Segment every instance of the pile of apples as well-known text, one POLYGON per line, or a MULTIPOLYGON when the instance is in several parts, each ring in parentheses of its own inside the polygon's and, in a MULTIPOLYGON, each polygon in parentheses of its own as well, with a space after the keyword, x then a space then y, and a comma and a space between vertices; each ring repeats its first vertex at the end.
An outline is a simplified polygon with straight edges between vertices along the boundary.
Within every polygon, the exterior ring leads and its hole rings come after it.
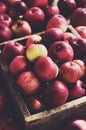
MULTIPOLYGON (((57 107, 67 102, 81 97, 86 95, 86 36, 85 31, 86 33, 86 27, 83 21, 85 21, 86 15, 84 10, 86 10, 84 7, 85 3, 81 0, 83 4, 77 5, 79 4, 76 0, 73 2, 73 0, 62 0, 58 1, 58 5, 49 5, 45 6, 46 1, 47 0, 38 2, 37 0, 30 0, 32 1, 26 0, 28 1, 23 1, 21 2, 25 2, 28 7, 35 8, 35 10, 24 10, 22 10, 26 12, 17 12, 17 9, 15 14, 12 19, 16 19, 14 16, 21 15, 23 15, 23 19, 29 22, 30 22, 28 16, 29 15, 35 12, 35 11, 39 7, 32 7, 30 6, 34 6, 34 4, 38 4, 42 10, 46 11, 45 31, 43 35, 39 35, 35 34, 31 35, 31 29, 36 31, 36 27, 38 29, 44 27, 44 24, 42 24, 42 21, 41 22, 37 24, 37 21, 35 21, 35 18, 30 24, 31 26, 29 36, 28 40, 24 39, 24 41, 8 41, 2 48, 1 54, 8 65, 8 67, 9 71, 16 83, 16 86, 21 93, 29 110, 32 114, 56 107, 57 107), (62 3, 67 4, 69 4, 68 8, 67 12, 70 12, 70 20, 69 18, 69 14, 65 16, 62 11, 61 8, 62 3), (54 6, 54 10, 56 6, 56 14, 53 14, 52 8, 48 8, 51 6, 54 6), (74 28, 73 32, 69 27, 69 23, 71 23, 74 28), (72 7, 72 2, 76 4, 73 4, 74 6, 73 10, 69 11, 69 9, 73 8, 72 7), (75 20, 76 16, 78 17, 79 15, 80 19, 81 20, 75 20), (47 16, 49 15, 50 17, 47 16)), ((20 30, 16 31, 15 27, 20 27, 21 25, 21 18, 14 23, 18 23, 16 26, 14 25, 11 26, 14 31, 13 33, 16 32, 15 35, 21 37, 21 33, 22 34, 28 35, 20 29, 20 30)), ((9 8, 10 15, 12 15, 14 10, 10 9, 9 8)), ((41 20, 45 20, 43 19, 44 15, 41 14, 41 20)), ((9 3, 12 4, 16 2, 13 2, 13 3, 9 0, 9 3)), ((38 16, 37 13, 35 17, 37 20, 38 16)), ((5 0, 6 3, 8 3, 8 0, 5 0)), ((24 26, 28 29, 28 26, 24 26)), ((31 20, 33 16, 32 17, 30 16, 31 20)), ((65 9, 65 5, 64 8, 62 9, 65 9)))

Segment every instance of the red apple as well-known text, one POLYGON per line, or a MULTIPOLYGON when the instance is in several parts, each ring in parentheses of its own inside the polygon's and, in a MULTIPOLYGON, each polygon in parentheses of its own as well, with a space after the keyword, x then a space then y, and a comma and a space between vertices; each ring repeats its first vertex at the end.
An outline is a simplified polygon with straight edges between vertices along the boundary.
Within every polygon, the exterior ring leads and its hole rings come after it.
POLYGON ((44 100, 47 106, 50 107, 55 107, 59 106, 63 104, 67 101, 69 94, 68 88, 67 87, 64 82, 63 82, 59 80, 57 80, 53 81, 50 85, 49 83, 49 86, 45 86, 43 93, 44 97, 44 100))
POLYGON ((1 2, 0 3, 0 13, 5 13, 7 9, 7 7, 5 3, 1 2))
POLYGON ((66 41, 59 41, 55 42, 50 46, 48 50, 49 54, 50 57, 57 63, 64 63, 64 62, 73 60, 74 54, 74 52, 70 44, 66 41))
POLYGON ((15 21, 11 27, 11 29, 13 33, 14 37, 22 37, 28 35, 30 35, 32 32, 31 26, 30 25, 27 21, 23 20, 19 20, 15 21))
POLYGON ((50 45, 54 43, 56 41, 63 41, 64 39, 64 35, 63 31, 59 28, 51 28, 47 29, 43 35, 42 42, 46 47, 50 47, 50 45))
POLYGON ((11 26, 12 22, 12 18, 8 15, 4 13, 0 14, 0 24, 3 24, 7 26, 11 26))
POLYGON ((63 16, 68 17, 69 17, 76 8, 76 4, 75 0, 59 0, 58 2, 58 6, 60 10, 60 12, 63 16))
POLYGON ((64 35, 64 41, 69 41, 71 39, 75 39, 77 37, 71 32, 65 32, 64 35))
POLYGON ((9 6, 17 1, 22 1, 20 0, 1 0, 6 4, 8 5, 6 6, 9 6))
POLYGON ((82 73, 80 65, 72 61, 68 61, 64 63, 60 66, 60 71, 59 72, 60 76, 64 81, 68 82, 73 83, 80 79, 81 77, 82 79, 82 73))
POLYGON ((86 3, 86 1, 84 0, 75 0, 78 7, 85 7, 86 3))
POLYGON ((23 90, 26 94, 31 95, 35 93, 39 90, 40 85, 40 81, 39 80, 35 74, 34 72, 30 71, 24 71, 26 72, 22 72, 18 77, 17 80, 17 84, 22 90, 23 88, 23 90))
POLYGON ((40 28, 41 30, 44 25, 45 19, 45 15, 43 11, 43 10, 38 7, 31 7, 33 8, 29 8, 24 15, 24 18, 27 22, 28 20, 29 25, 30 24, 33 31, 34 32, 35 30, 35 32, 39 30, 40 28))
POLYGON ((12 37, 12 33, 11 29, 7 26, 2 24, 0 24, 0 42, 3 42, 11 39, 12 37))
POLYGON ((12 60, 12 58, 13 60, 15 56, 20 55, 24 55, 25 53, 25 46, 24 46, 18 42, 13 41, 15 42, 8 41, 10 42, 7 42, 7 45, 6 43, 2 49, 2 53, 1 51, 3 57, 7 62, 11 62, 12 60))
POLYGON ((79 34, 81 37, 86 39, 86 26, 76 26, 75 29, 79 34))
POLYGON ((76 39, 71 39, 70 38, 69 43, 72 47, 74 51, 74 58, 83 59, 84 55, 85 57, 86 51, 86 39, 82 38, 74 38, 76 39))
POLYGON ((83 81, 79 80, 76 81, 76 82, 68 85, 69 93, 69 99, 71 100, 79 98, 86 95, 85 87, 83 81))
POLYGON ((34 95, 33 96, 27 97, 26 102, 26 104, 29 110, 32 114, 40 112, 44 110, 44 105, 40 98, 38 96, 34 95))
POLYGON ((60 14, 57 14, 55 15, 47 22, 46 29, 53 28, 51 27, 56 28, 60 28, 64 33, 67 29, 67 27, 68 23, 66 18, 60 14))
POLYGON ((22 72, 26 70, 27 70, 28 66, 29 66, 27 60, 25 56, 21 55, 17 56, 13 59, 9 65, 9 70, 10 72, 13 76, 17 76, 22 72))
POLYGON ((45 81, 52 80, 57 77, 59 70, 58 66, 56 65, 50 57, 46 56, 42 56, 40 57, 35 61, 34 68, 35 72, 40 78, 40 79, 45 81))
POLYGON ((86 8, 76 8, 73 12, 70 18, 70 22, 73 26, 77 27, 75 26, 86 26, 86 21, 85 23, 86 19, 86 8))

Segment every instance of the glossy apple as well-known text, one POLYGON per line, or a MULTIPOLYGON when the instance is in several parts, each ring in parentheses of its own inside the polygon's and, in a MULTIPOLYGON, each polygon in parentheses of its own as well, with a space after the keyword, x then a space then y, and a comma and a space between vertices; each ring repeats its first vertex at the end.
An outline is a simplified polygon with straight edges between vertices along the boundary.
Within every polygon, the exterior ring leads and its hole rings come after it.
POLYGON ((68 17, 69 17, 76 8, 77 6, 75 0, 59 0, 58 5, 58 6, 60 10, 60 12, 63 16, 68 17))
POLYGON ((35 93, 39 90, 40 86, 40 82, 38 78, 37 77, 34 72, 30 71, 24 71, 26 72, 22 72, 18 77, 17 80, 17 84, 22 90, 23 88, 23 90, 26 94, 31 95, 35 93))
POLYGON ((68 88, 67 87, 64 82, 63 82, 59 80, 56 80, 54 81, 50 84, 44 88, 43 94, 44 96, 44 100, 47 106, 50 107, 55 107, 59 106, 63 104, 67 101, 69 94, 68 88))
POLYGON ((64 63, 60 66, 60 70, 59 73, 61 78, 65 81, 70 83, 74 83, 75 82, 81 78, 82 78, 82 73, 80 65, 72 61, 68 61, 64 63))
POLYGON ((76 26, 75 29, 79 34, 81 37, 86 39, 86 26, 76 26))
POLYGON ((50 45, 57 41, 63 41, 64 39, 64 35, 63 31, 59 28, 50 28, 46 30, 44 34, 42 39, 42 43, 47 47, 50 47, 50 45))
POLYGON ((0 3, 0 13, 5 13, 7 9, 7 7, 5 3, 1 2, 0 3))
POLYGON ((67 29, 67 27, 68 23, 66 19, 63 15, 59 14, 54 15, 47 23, 46 28, 46 29, 53 28, 51 27, 56 28, 60 28, 64 33, 67 29))
POLYGON ((61 64, 67 61, 69 61, 73 60, 74 54, 74 52, 70 44, 66 41, 59 41, 55 42, 50 46, 48 50, 49 54, 50 57, 57 63, 61 63, 61 64))
POLYGON ((2 13, 1 15, 0 13, 0 24, 3 24, 9 27, 10 26, 11 26, 13 21, 11 17, 7 14, 6 13, 2 13))
POLYGON ((35 32, 39 30, 40 28, 41 30, 44 25, 45 19, 45 15, 42 9, 38 7, 32 7, 28 9, 24 15, 24 18, 27 22, 28 20, 29 25, 30 24, 33 31, 34 32, 35 30, 35 32))
POLYGON ((9 65, 9 70, 12 75, 13 76, 17 76, 22 72, 28 69, 26 68, 30 68, 27 66, 29 66, 27 60, 25 56, 21 55, 17 56, 13 59, 9 65))
POLYGON ((85 57, 86 51, 86 39, 82 38, 77 38, 73 39, 70 39, 69 43, 72 47, 74 51, 74 58, 83 59, 84 55, 85 57))
POLYGON ((8 41, 10 42, 7 42, 7 45, 6 43, 2 49, 2 53, 1 51, 3 57, 7 62, 11 62, 12 60, 12 58, 13 60, 15 56, 20 55, 24 55, 25 53, 25 46, 24 46, 18 42, 13 41, 15 42, 8 41))
POLYGON ((35 72, 41 80, 42 80, 46 81, 55 79, 58 75, 59 69, 58 67, 53 61, 50 57, 46 56, 42 56, 40 57, 35 61, 34 68, 35 72))
POLYGON ((86 19, 86 15, 85 11, 86 13, 86 8, 76 8, 73 12, 70 18, 70 22, 73 26, 77 27, 75 26, 86 26, 86 21, 85 23, 86 19))
POLYGON ((26 56, 29 61, 33 62, 34 61, 41 56, 47 56, 48 55, 48 51, 46 47, 42 44, 33 44, 29 45, 26 49, 26 56))
POLYGON ((11 27, 12 33, 13 31, 13 36, 16 37, 22 37, 28 35, 29 35, 33 32, 32 31, 30 24, 26 21, 24 20, 18 20, 16 21, 15 21, 11 27))
POLYGON ((11 29, 7 26, 2 24, 0 24, 0 42, 3 42, 11 39, 12 37, 12 33, 11 29))

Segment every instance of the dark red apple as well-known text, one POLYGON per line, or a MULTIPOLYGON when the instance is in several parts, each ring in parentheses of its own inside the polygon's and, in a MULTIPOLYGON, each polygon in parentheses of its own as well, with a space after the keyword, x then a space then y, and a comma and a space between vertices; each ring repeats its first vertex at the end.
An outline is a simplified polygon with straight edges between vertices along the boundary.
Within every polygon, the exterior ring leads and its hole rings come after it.
POLYGON ((33 32, 32 31, 30 24, 26 21, 24 20, 18 20, 16 21, 15 21, 11 27, 12 33, 13 31, 13 36, 16 37, 22 37, 28 35, 29 35, 33 32))
POLYGON ((21 55, 17 56, 13 59, 9 65, 9 70, 10 72, 13 76, 17 76, 22 72, 26 70, 27 70, 28 66, 29 66, 27 60, 25 56, 21 55))
POLYGON ((23 88, 23 90, 26 94, 31 95, 35 93, 39 90, 40 85, 40 81, 37 77, 34 72, 30 71, 26 71, 22 72, 18 77, 17 80, 17 84, 22 90, 23 88))
POLYGON ((0 3, 0 13, 5 13, 7 9, 7 7, 5 3, 1 2, 0 3))
POLYGON ((59 69, 58 67, 49 56, 43 56, 39 57, 35 62, 34 67, 35 72, 41 80, 42 80, 46 81, 55 79, 58 75, 59 69))
POLYGON ((7 26, 2 24, 0 24, 0 42, 3 42, 11 39, 12 37, 12 33, 11 29, 7 26))
POLYGON ((13 41, 15 42, 8 41, 10 42, 7 42, 7 44, 5 44, 3 48, 1 53, 2 53, 3 58, 8 62, 9 62, 13 61, 11 60, 14 59, 15 56, 20 55, 24 55, 25 53, 25 46, 24 46, 18 42, 13 41))
POLYGON ((58 28, 50 28, 48 29, 47 29, 43 35, 42 42, 46 47, 50 47, 50 45, 57 41, 63 41, 64 39, 64 34, 62 30, 58 28))
POLYGON ((29 25, 30 24, 33 31, 34 32, 35 30, 35 32, 39 30, 40 28, 41 30, 44 25, 45 21, 45 15, 43 11, 43 10, 38 7, 31 7, 33 8, 29 8, 24 15, 24 18, 27 22, 28 20, 29 25))
POLYGON ((7 14, 3 13, 1 14, 0 15, 0 24, 3 24, 7 26, 11 26, 13 21, 12 18, 7 14))
POLYGON ((73 49, 70 44, 66 41, 59 41, 55 42, 50 46, 48 50, 49 54, 50 57, 57 63, 61 63, 61 64, 67 61, 72 61, 74 56, 74 52, 73 49))
POLYGON ((59 28, 64 32, 66 32, 68 24, 68 22, 66 18, 62 15, 61 14, 57 14, 55 15, 47 22, 46 29, 53 28, 51 27, 55 28, 59 28))
POLYGON ((86 26, 86 21, 85 23, 86 19, 86 8, 76 8, 73 12, 70 18, 70 22, 74 27, 79 26, 86 26))
POLYGON ((58 6, 60 10, 60 12, 63 16, 68 17, 69 17, 76 8, 77 6, 75 0, 59 0, 58 2, 58 6))
POLYGON ((86 26, 76 26, 75 29, 79 34, 81 37, 86 39, 86 26))
POLYGON ((75 82, 81 78, 82 78, 83 74, 82 76, 82 73, 80 65, 72 61, 68 61, 64 63, 60 66, 60 70, 59 73, 61 78, 65 81, 70 83, 74 83, 75 82))
POLYGON ((55 107, 59 106, 63 104, 67 101, 69 94, 68 88, 67 87, 65 83, 59 80, 57 80, 53 81, 53 82, 48 85, 50 86, 45 86, 43 93, 44 97, 44 100, 47 106, 50 107, 55 107))
POLYGON ((86 4, 86 0, 75 0, 78 7, 85 7, 86 4))
POLYGON ((2 1, 8 6, 9 6, 17 1, 23 1, 21 0, 0 0, 2 1))

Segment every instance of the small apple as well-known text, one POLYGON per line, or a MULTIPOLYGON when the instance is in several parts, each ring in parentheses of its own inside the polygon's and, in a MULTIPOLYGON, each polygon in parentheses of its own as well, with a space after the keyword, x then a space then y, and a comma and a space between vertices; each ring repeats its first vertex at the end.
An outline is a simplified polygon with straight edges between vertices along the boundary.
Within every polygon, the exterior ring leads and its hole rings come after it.
POLYGON ((66 41, 59 41, 55 42, 49 47, 48 52, 50 57, 57 63, 61 63, 61 64, 67 61, 72 61, 74 56, 74 52, 70 44, 66 41))
POLYGON ((2 24, 0 24, 0 42, 3 42, 11 39, 12 37, 12 33, 11 29, 7 26, 2 24))
POLYGON ((27 40, 26 43, 26 47, 27 47, 32 44, 35 43, 36 44, 41 43, 42 39, 42 36, 35 34, 31 35, 27 40))
POLYGON ((3 57, 7 62, 11 62, 14 58, 15 56, 20 55, 24 55, 25 53, 25 46, 24 46, 18 42, 14 42, 16 41, 12 42, 10 41, 6 43, 2 49, 2 52, 1 53, 3 57))
POLYGON ((86 13, 86 8, 76 8, 73 12, 70 18, 70 22, 74 27, 79 26, 86 26, 86 21, 85 23, 86 19, 86 15, 85 11, 86 13))
POLYGON ((86 39, 86 26, 76 26, 75 29, 79 34, 81 37, 86 39))
POLYGON ((71 32, 65 32, 64 35, 64 41, 70 41, 70 39, 75 39, 77 37, 71 32))
POLYGON ((69 92, 67 87, 65 83, 64 82, 59 80, 56 80, 52 82, 52 83, 45 87, 43 92, 44 100, 47 106, 50 107, 56 107, 61 105, 67 102, 68 96, 69 96, 69 92))
POLYGON ((61 78, 65 81, 70 83, 74 83, 75 82, 81 78, 82 78, 82 73, 80 65, 76 63, 73 61, 68 61, 64 63, 60 66, 60 68, 59 73, 61 78))
POLYGON ((11 29, 13 33, 14 37, 22 37, 27 35, 31 35, 32 31, 30 24, 26 21, 24 20, 18 20, 16 21, 15 21, 11 27, 11 29))
POLYGON ((3 13, 1 14, 0 15, 0 24, 3 24, 9 27, 10 26, 11 26, 13 21, 11 17, 8 15, 4 13, 3 13))
POLYGON ((40 112, 44 110, 44 105, 40 98, 41 97, 35 96, 37 95, 33 95, 29 97, 27 97, 26 102, 26 104, 30 112, 33 114, 40 112))
POLYGON ((69 17, 76 8, 77 6, 75 0, 59 0, 58 2, 58 6, 60 10, 60 12, 63 16, 68 17, 69 17))
POLYGON ((55 79, 58 75, 59 71, 59 68, 58 67, 54 62, 49 56, 43 56, 39 57, 35 62, 34 67, 35 72, 41 80, 42 80, 46 81, 55 79))
POLYGON ((27 70, 28 66, 29 66, 27 61, 26 57, 22 55, 19 55, 17 56, 13 59, 9 65, 9 70, 12 75, 13 76, 17 76, 22 72, 26 70, 27 70))
POLYGON ((48 51, 46 47, 42 44, 33 44, 29 45, 26 49, 26 56, 28 60, 32 62, 36 60, 38 58, 42 56, 47 56, 48 55, 48 51))
POLYGON ((47 29, 43 35, 42 42, 47 48, 49 48, 51 44, 52 44, 57 41, 63 41, 64 39, 64 35, 63 31, 59 28, 51 28, 47 29))
POLYGON ((42 9, 38 7, 32 7, 30 8, 25 12, 24 17, 25 20, 28 21, 29 25, 30 24, 33 31, 34 32, 35 30, 35 32, 39 30, 40 28, 41 30, 44 25, 45 21, 45 15, 42 9))
POLYGON ((7 9, 7 5, 5 3, 1 2, 0 3, 0 14, 3 13, 5 13, 7 9))
POLYGON ((35 74, 36 73, 34 73, 31 71, 26 71, 22 72, 18 77, 17 80, 17 84, 22 90, 23 88, 23 90, 26 94, 31 95, 35 93, 39 90, 40 85, 40 81, 35 74))
POLYGON ((66 32, 68 24, 67 20, 64 16, 60 14, 57 14, 55 15, 47 22, 46 29, 53 28, 51 27, 55 28, 59 28, 64 32, 66 32))

